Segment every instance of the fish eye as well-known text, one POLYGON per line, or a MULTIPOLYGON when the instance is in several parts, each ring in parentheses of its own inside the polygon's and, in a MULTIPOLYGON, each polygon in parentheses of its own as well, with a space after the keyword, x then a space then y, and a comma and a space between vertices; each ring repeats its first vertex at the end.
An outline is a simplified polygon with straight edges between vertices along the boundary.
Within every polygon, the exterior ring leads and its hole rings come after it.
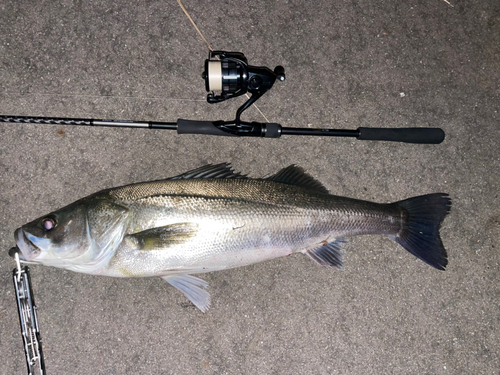
POLYGON ((56 227, 56 223, 55 219, 48 217, 49 218, 44 218, 41 223, 42 224, 42 228, 46 231, 49 231, 56 227))

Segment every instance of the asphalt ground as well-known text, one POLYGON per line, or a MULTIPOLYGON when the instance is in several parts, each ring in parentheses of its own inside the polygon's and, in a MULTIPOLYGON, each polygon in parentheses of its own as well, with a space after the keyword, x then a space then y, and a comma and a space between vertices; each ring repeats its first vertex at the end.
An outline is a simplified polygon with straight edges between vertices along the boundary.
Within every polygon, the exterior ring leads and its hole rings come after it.
MULTIPOLYGON (((274 139, 233 138, 182 134, 164 130, 96 128, 52 125, 0 124, 0 354, 0 375, 25 374, 26 369, 11 276, 14 263, 6 251, 14 245, 13 230, 25 223, 101 189, 172 176, 209 163, 231 162, 236 170, 259 178, 294 163, 303 167, 335 194, 386 203, 433 192, 449 192, 454 204, 440 232, 450 258, 446 272, 437 271, 418 260, 389 239, 381 236, 354 237, 346 248, 344 271, 322 268, 300 254, 242 268, 207 274, 213 305, 207 313, 200 313, 182 294, 160 279, 117 279, 80 274, 43 266, 30 266, 48 374, 498 374, 500 337, 499 209, 500 3, 496 0, 479 1, 445 0, 386 1, 184 1, 184 5, 214 49, 244 52, 251 65, 285 66, 287 77, 256 103, 268 120, 290 127, 442 127, 447 137, 441 145, 426 145, 290 136, 274 139)), ((134 120, 175 121, 179 118, 205 120, 231 119, 245 97, 210 106, 200 74, 209 51, 176 1, 139 0, 135 1, 4 0, 0 5, 0 114, 134 120)), ((246 120, 266 121, 254 107, 243 114, 246 120)))

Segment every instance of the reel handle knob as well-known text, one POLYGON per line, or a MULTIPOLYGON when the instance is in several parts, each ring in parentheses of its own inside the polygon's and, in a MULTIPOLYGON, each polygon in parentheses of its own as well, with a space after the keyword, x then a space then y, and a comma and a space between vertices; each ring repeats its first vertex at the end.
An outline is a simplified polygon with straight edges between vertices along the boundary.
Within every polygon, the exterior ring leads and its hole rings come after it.
POLYGON ((276 66, 278 67, 275 67, 274 72, 276 76, 276 79, 282 82, 283 81, 284 81, 286 77, 285 75, 285 71, 284 67, 280 66, 276 66))

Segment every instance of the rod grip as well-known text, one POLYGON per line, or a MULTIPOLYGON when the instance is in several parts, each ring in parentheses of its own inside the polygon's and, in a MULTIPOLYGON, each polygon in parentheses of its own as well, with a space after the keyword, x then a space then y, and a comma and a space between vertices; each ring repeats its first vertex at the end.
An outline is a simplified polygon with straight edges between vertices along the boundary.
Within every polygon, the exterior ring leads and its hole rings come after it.
POLYGON ((234 122, 214 121, 205 121, 178 119, 177 122, 177 130, 178 134, 204 134, 222 136, 255 137, 278 138, 281 136, 282 126, 276 123, 242 122, 237 126, 234 122))
POLYGON ((444 140, 445 134, 443 130, 439 128, 371 128, 361 127, 358 128, 359 134, 357 139, 362 140, 392 141, 399 142, 425 144, 439 144, 444 140))
POLYGON ((234 137, 235 135, 224 131, 219 129, 214 122, 210 121, 201 121, 195 120, 177 119, 177 134, 203 134, 207 135, 228 136, 234 137))

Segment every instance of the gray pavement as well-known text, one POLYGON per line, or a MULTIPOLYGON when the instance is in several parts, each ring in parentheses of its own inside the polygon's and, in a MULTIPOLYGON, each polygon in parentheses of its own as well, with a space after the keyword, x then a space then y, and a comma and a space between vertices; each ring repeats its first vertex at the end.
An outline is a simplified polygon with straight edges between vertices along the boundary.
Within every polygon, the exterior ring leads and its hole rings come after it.
MULTIPOLYGON (((454 8, 439 0, 395 1, 184 1, 186 7, 213 48, 244 52, 252 65, 285 66, 288 80, 275 86, 257 105, 269 120, 290 127, 322 126, 331 128, 437 126, 444 128, 447 138, 441 145, 420 145, 290 136, 279 139, 243 139, 181 135, 169 131, 0 124, 0 354, 0 375, 26 374, 11 276, 14 264, 5 251, 14 245, 13 230, 25 223, 100 189, 172 176, 208 163, 231 162, 237 170, 259 178, 294 163, 302 166, 335 194, 385 203, 432 192, 449 192, 454 204, 440 231, 449 255, 449 267, 442 273, 420 262, 386 237, 370 236, 352 238, 346 250, 344 272, 320 267, 301 254, 242 268, 207 274, 213 303, 205 315, 192 306, 182 294, 160 279, 117 279, 80 274, 42 266, 31 266, 48 374, 499 374, 500 333, 500 209, 499 204, 500 4, 497 0, 477 1, 450 0, 454 8)), ((175 1, 32 1, 4 0, 0 5, 0 114, 172 121, 181 118, 205 120, 231 119, 243 98, 216 105, 207 104, 201 73, 208 49, 175 1)), ((245 119, 264 121, 254 107, 245 114, 245 119)))

